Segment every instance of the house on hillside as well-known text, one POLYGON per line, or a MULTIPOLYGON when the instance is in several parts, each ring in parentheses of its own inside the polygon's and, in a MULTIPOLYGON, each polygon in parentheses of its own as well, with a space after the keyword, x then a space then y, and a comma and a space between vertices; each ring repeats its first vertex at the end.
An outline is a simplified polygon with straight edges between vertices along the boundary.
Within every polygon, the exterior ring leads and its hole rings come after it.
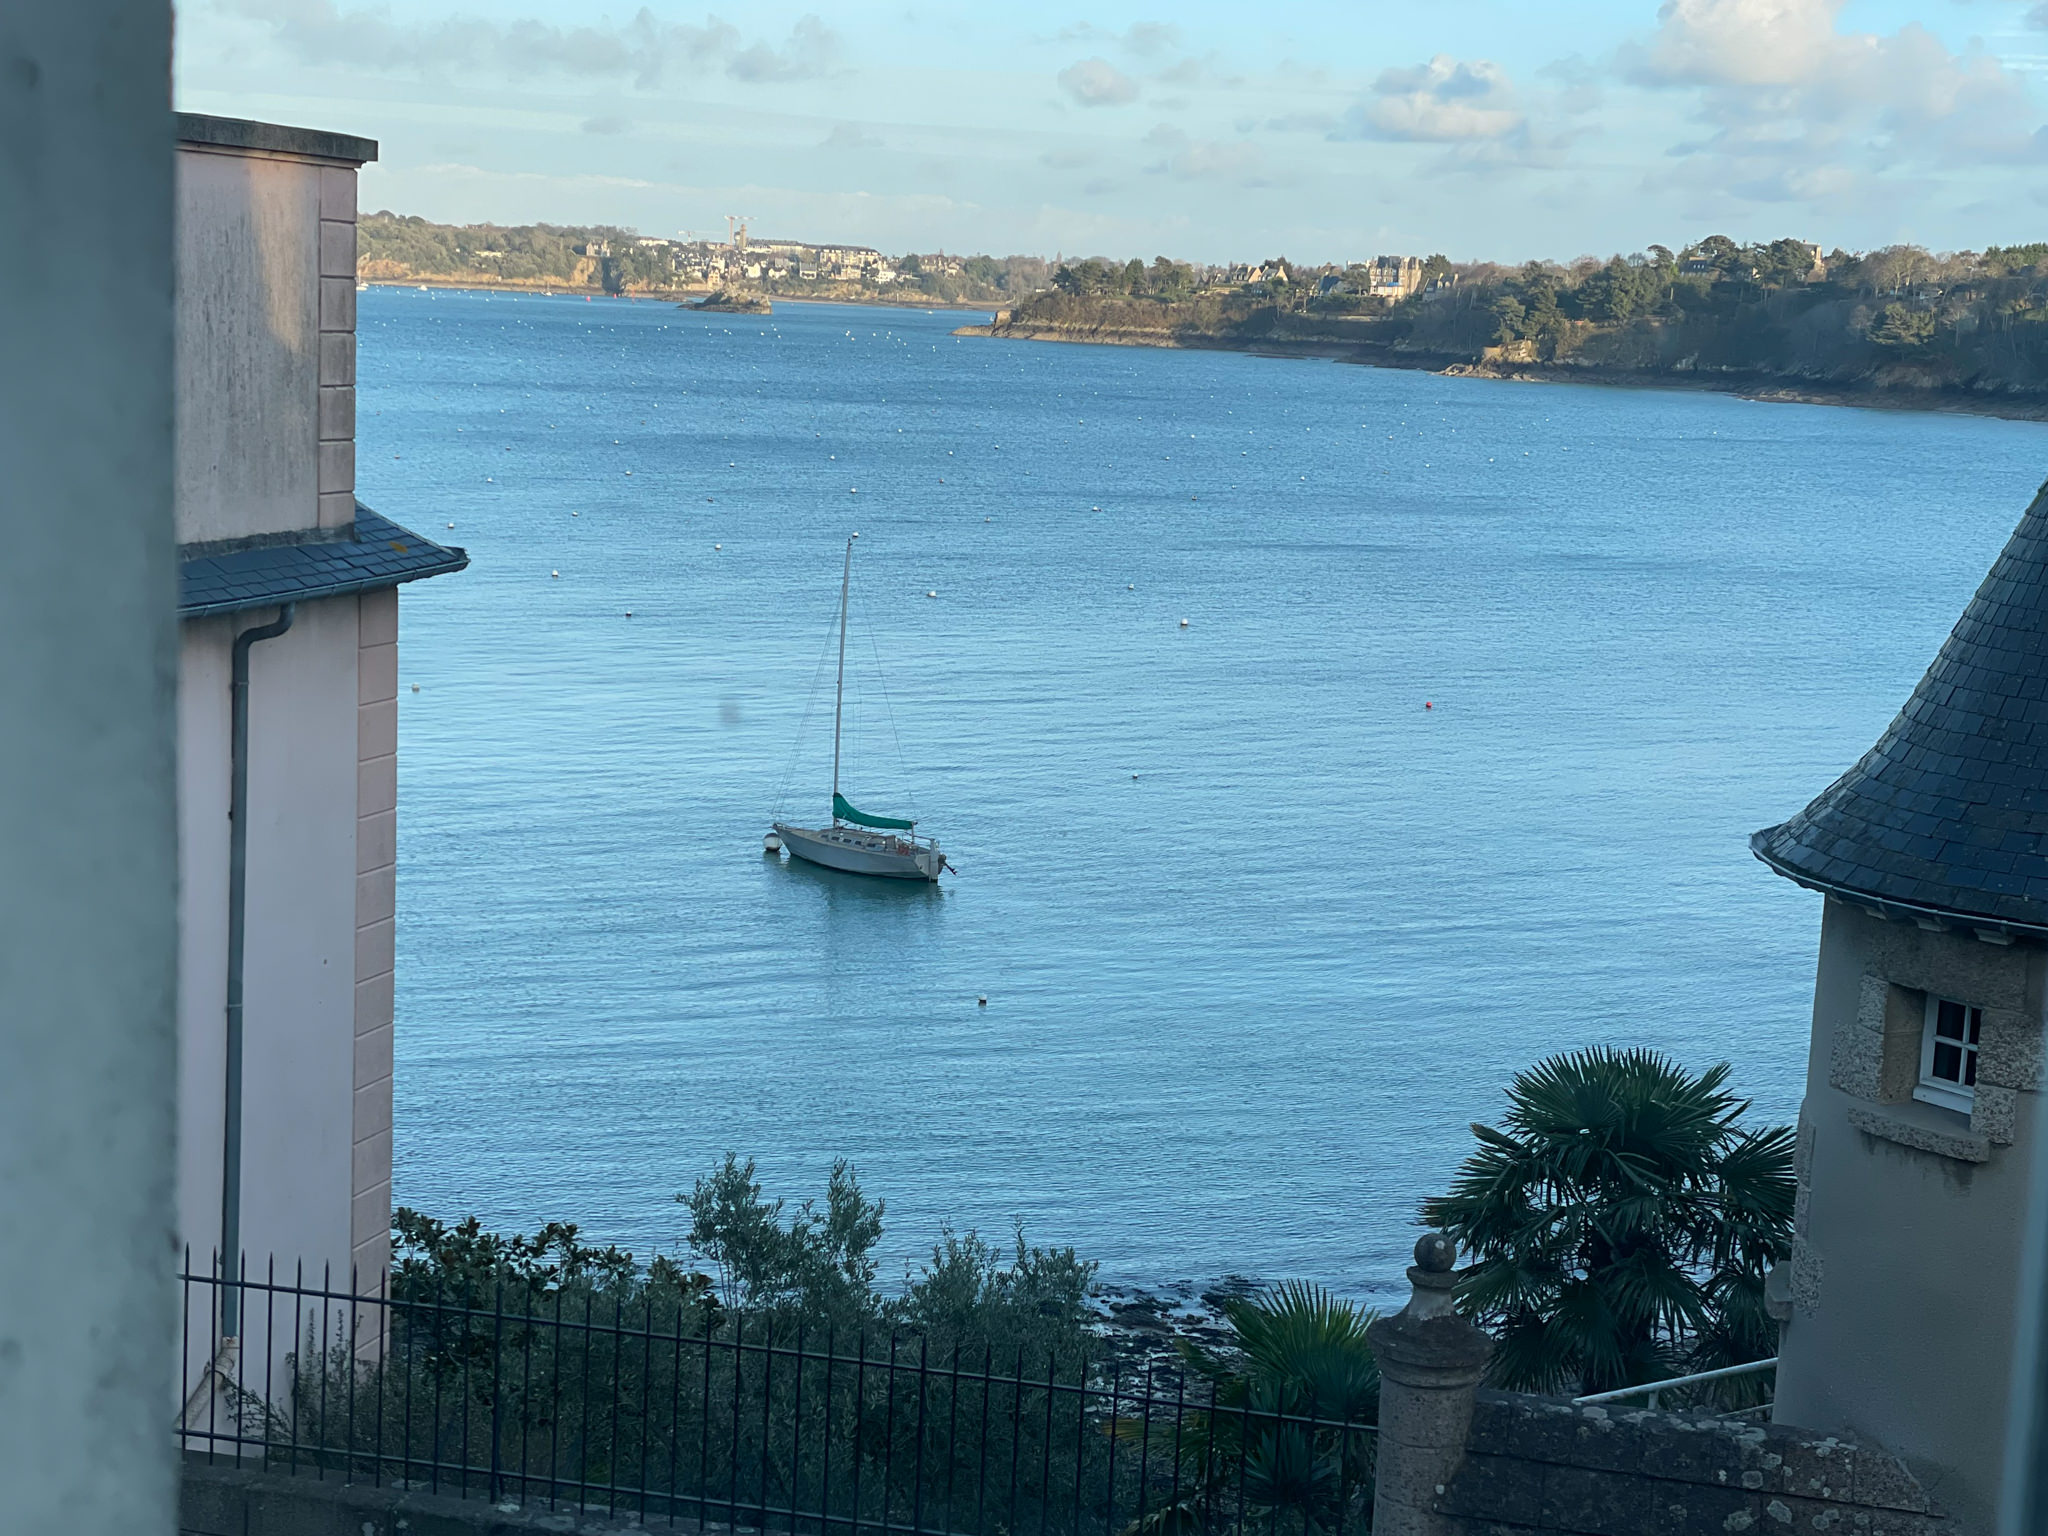
POLYGON ((222 1247, 243 1252, 258 1275, 270 1260, 374 1287, 388 1260, 393 1068, 398 590, 406 582, 463 569, 467 556, 383 517, 355 500, 357 168, 377 154, 372 140, 265 123, 179 114, 177 147, 176 410, 175 520, 179 551, 178 797, 180 822, 179 1233, 201 1274, 222 1247))

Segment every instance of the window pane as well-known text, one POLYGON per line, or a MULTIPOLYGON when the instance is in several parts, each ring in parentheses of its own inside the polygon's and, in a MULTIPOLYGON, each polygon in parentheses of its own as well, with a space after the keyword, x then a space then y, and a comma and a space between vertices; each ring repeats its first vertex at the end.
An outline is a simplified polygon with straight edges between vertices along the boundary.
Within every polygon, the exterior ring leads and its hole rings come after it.
POLYGON ((1942 999, 1938 1005, 1936 1032, 1939 1037, 1961 1041, 1965 1035, 1965 1010, 1962 1004, 1942 999))
POLYGON ((1973 1007, 1968 1010, 1969 1025, 1968 1038, 1970 1045, 1975 1046, 1980 1043, 1983 1013, 1981 1008, 1973 1007))
POLYGON ((1930 1075, 1937 1080, 1960 1083, 1962 1072, 1962 1052, 1959 1046, 1938 1042, 1934 1048, 1930 1075))
POLYGON ((1965 1086, 1974 1087, 1977 1073, 1978 1056, 1975 1051, 1966 1052, 1963 1082, 1965 1086))

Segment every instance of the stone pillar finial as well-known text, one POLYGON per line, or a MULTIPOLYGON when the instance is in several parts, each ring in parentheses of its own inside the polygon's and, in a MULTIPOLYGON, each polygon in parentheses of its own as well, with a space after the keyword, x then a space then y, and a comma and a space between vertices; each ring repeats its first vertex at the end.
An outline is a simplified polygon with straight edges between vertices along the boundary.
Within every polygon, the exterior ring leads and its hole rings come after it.
POLYGON ((1436 1511, 1436 1500, 1464 1457, 1476 1392, 1493 1347, 1488 1334, 1457 1314, 1452 1305, 1457 1245, 1449 1235, 1431 1231, 1416 1243, 1415 1264, 1406 1271, 1414 1290, 1402 1312, 1374 1322, 1367 1333, 1382 1375, 1379 1415, 1374 1536, 1445 1536, 1448 1522, 1436 1511))

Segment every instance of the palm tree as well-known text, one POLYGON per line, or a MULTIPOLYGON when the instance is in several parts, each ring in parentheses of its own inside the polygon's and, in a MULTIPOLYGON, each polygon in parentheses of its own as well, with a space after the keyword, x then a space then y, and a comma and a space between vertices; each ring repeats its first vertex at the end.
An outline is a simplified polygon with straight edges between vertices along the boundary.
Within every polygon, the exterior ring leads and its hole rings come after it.
POLYGON ((1376 1315, 1313 1285, 1289 1281, 1263 1294, 1225 1303, 1223 1313, 1235 1337, 1230 1352, 1211 1352, 1184 1340, 1175 1345, 1191 1373, 1209 1381, 1213 1404, 1179 1436, 1183 1496, 1130 1526, 1123 1536, 1174 1536, 1212 1529, 1219 1509, 1239 1499, 1262 1510, 1294 1515, 1304 1536, 1356 1527, 1372 1508, 1372 1436, 1369 1430, 1376 1423, 1380 1376, 1365 1333, 1376 1315))
POLYGON ((1728 1092, 1725 1062, 1695 1076, 1654 1050, 1602 1048, 1552 1057, 1515 1077, 1501 1128, 1473 1125, 1480 1146, 1462 1165, 1448 1193, 1423 1203, 1423 1220, 1453 1236, 1473 1257, 1459 1281, 1459 1306, 1496 1335, 1493 1381, 1512 1390, 1594 1392, 1772 1355, 1777 1340, 1762 1303, 1765 1271, 1789 1251, 1794 1190, 1791 1128, 1744 1129, 1738 1122, 1751 1106, 1728 1092))

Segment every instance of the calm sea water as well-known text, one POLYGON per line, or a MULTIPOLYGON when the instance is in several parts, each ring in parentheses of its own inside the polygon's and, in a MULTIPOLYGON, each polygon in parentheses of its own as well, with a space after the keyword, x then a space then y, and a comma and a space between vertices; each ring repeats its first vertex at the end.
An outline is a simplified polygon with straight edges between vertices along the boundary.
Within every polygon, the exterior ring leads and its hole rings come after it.
POLYGON ((1655 1045, 1698 1067, 1726 1058, 1761 1117, 1790 1118, 1801 1092, 1818 903, 1750 859, 1746 835, 1798 808, 1869 745, 1902 702, 2048 467, 2048 435, 2036 424, 1750 403, 1709 394, 1522 385, 1260 357, 955 340, 956 315, 788 305, 771 319, 685 314, 665 305, 376 290, 361 295, 361 495, 382 513, 471 550, 470 571, 409 589, 403 602, 396 1192, 400 1202, 511 1227, 564 1218, 643 1253, 677 1247, 685 1222, 671 1199, 728 1148, 756 1158, 771 1194, 812 1197, 842 1155, 888 1205, 889 1272, 923 1251, 945 1225, 1077 1246, 1122 1282, 1305 1275, 1366 1296, 1394 1292, 1421 1197, 1440 1188, 1517 1068, 1595 1042, 1655 1045), (914 806, 961 870, 936 891, 860 880, 762 857, 770 812, 823 815, 829 798, 829 644, 845 538, 857 528, 848 793, 874 810, 914 806))

